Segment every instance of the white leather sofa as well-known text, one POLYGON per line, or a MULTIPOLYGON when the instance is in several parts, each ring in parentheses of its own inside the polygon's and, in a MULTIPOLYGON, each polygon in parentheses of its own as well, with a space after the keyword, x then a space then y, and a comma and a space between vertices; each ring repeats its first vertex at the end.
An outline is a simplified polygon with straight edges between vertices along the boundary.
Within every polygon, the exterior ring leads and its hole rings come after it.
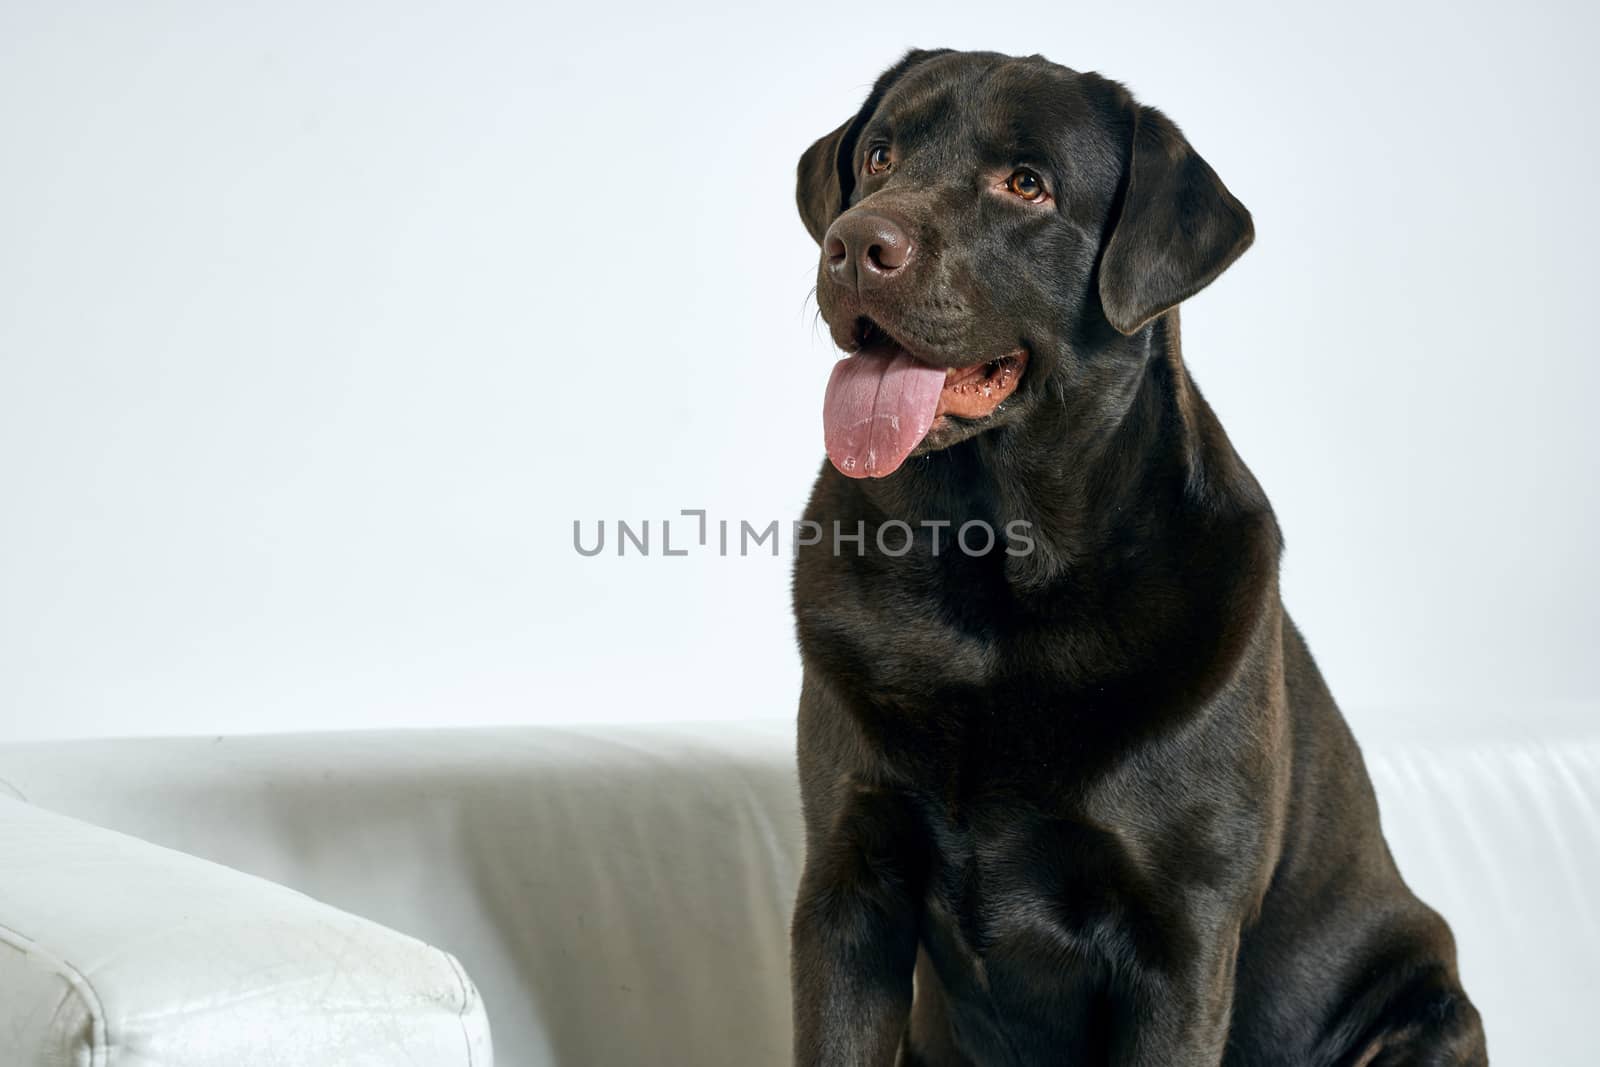
MULTIPOLYGON (((58 743, 1 748, 0 844, 0 1066, 489 1065, 488 1019, 501 1067, 729 1067, 786 1063, 788 1054, 787 917, 801 859, 791 722, 620 728, 532 728, 58 743)), ((1465 981, 1486 1017, 1493 1063, 1515 1067, 1586 1067, 1596 1061, 1600 971, 1600 718, 1593 707, 1357 715, 1393 848, 1409 881, 1455 925, 1465 981)))

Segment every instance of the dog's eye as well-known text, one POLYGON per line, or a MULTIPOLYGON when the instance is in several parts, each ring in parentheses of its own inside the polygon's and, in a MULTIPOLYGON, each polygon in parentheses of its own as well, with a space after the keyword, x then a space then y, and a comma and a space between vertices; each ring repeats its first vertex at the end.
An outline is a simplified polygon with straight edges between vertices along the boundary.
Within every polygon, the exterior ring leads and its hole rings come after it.
POLYGON ((1043 201, 1047 196, 1043 180, 1034 172, 1025 168, 1019 168, 1009 176, 1005 184, 1007 190, 1022 199, 1032 202, 1043 201))
POLYGON ((866 173, 870 175, 881 173, 889 169, 892 164, 889 148, 884 145, 878 145, 873 147, 868 151, 865 162, 866 173))

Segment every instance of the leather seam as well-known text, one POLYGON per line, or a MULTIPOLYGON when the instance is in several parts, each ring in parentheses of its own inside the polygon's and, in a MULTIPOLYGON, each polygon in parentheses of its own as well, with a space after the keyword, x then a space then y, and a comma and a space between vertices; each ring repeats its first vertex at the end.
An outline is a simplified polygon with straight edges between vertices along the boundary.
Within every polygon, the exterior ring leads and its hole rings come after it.
POLYGON ((467 1060, 467 1067, 473 1067, 474 1062, 472 1037, 467 1024, 467 1014, 474 1000, 474 988, 468 979, 463 968, 452 954, 441 950, 441 954, 445 958, 457 980, 462 995, 461 1006, 457 1014, 458 1022, 463 1038, 467 1060))
POLYGON ((100 996, 86 975, 67 960, 51 952, 36 942, 10 927, 0 924, 0 942, 18 951, 24 956, 41 961, 54 973, 65 979, 72 993, 77 995, 88 1010, 90 1018, 90 1067, 106 1067, 109 1061, 109 1050, 107 1018, 100 996))

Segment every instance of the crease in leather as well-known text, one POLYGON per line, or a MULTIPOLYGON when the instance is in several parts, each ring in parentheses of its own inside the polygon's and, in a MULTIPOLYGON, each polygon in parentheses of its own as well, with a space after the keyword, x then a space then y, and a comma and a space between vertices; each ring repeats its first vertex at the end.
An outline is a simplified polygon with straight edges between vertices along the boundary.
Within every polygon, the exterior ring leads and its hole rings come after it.
POLYGON ((450 967, 459 984, 462 996, 461 1006, 457 1014, 458 1021, 462 1034, 467 1060, 467 1067, 474 1067, 474 1060, 472 1044, 472 1036, 467 1021, 468 1014, 478 997, 476 988, 468 979, 463 968, 453 954, 439 950, 450 967))
POLYGON ((0 789, 10 793, 14 798, 24 803, 31 803, 19 788, 9 781, 0 777, 0 789))
POLYGON ((98 992, 85 974, 68 961, 10 927, 0 923, 0 943, 20 953, 25 960, 37 962, 44 965, 48 972, 63 978, 68 984, 69 992, 79 998, 89 1017, 89 1054, 88 1067, 108 1067, 110 1046, 106 1014, 98 992))

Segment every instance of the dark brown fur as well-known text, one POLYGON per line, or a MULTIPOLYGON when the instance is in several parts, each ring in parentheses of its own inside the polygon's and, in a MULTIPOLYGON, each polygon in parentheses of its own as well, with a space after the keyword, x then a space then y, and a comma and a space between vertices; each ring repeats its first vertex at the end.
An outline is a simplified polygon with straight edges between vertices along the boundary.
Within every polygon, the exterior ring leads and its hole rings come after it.
POLYGON ((800 163, 800 213, 818 241, 841 214, 865 204, 896 219, 918 243, 917 269, 871 298, 819 279, 819 305, 841 344, 862 314, 946 366, 1026 345, 1032 359, 1015 397, 989 418, 949 426, 891 477, 856 482, 823 465, 806 517, 866 540, 804 547, 795 570, 795 608, 805 667, 798 733, 808 852, 792 930, 797 1064, 1106 1064, 1166 1066, 1486 1064, 1479 1017, 1459 985, 1448 926, 1405 888, 1386 847, 1362 757, 1278 595, 1279 530, 1268 502, 1194 385, 1180 353, 1177 304, 1214 279, 1251 241, 1250 218, 1171 122, 1112 82, 1029 57, 914 51, 881 78, 859 114, 812 147, 800 163), (969 520, 1031 523, 1031 553, 950 551, 950 530, 969 520), (1051 209, 1020 208, 988 193, 994 176, 1019 163, 1041 170, 1056 195, 1051 209), (937 556, 925 527, 905 557, 878 552, 875 530, 891 521, 950 520, 937 556), (861 161, 870 141, 895 147, 893 171, 864 181, 861 161))

